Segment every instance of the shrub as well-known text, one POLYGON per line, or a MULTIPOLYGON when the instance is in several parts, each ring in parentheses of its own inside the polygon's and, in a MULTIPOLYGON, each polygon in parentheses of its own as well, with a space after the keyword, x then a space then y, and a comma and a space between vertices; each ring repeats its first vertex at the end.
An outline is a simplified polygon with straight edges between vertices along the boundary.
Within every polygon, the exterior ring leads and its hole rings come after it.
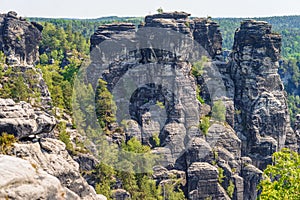
POLYGON ((8 152, 16 141, 16 139, 13 134, 8 134, 4 132, 0 137, 0 144, 1 146, 0 153, 5 154, 9 153, 8 152))
POLYGON ((227 188, 227 193, 231 199, 233 196, 233 195, 235 187, 234 182, 233 184, 232 180, 229 181, 229 186, 227 188))
POLYGON ((222 168, 218 167, 218 171, 219 175, 218 178, 218 182, 221 184, 224 180, 225 176, 224 175, 224 170, 222 168))
POLYGON ((214 102, 214 104, 212 108, 212 118, 217 121, 221 122, 225 122, 226 114, 226 108, 222 101, 219 100, 219 101, 214 102))
POLYGON ((205 116, 201 118, 200 121, 199 127, 201 131, 202 131, 205 136, 207 135, 210 125, 210 117, 206 116, 205 116))
POLYGON ((74 153, 74 150, 73 145, 70 139, 70 135, 71 134, 67 133, 66 128, 66 124, 65 122, 61 122, 58 124, 59 136, 59 140, 60 140, 65 143, 66 147, 66 149, 70 152, 74 153))
POLYGON ((206 56, 202 56, 201 60, 197 61, 192 64, 192 71, 191 71, 194 76, 197 77, 202 75, 204 71, 203 70, 205 66, 205 65, 208 61, 208 58, 206 56))

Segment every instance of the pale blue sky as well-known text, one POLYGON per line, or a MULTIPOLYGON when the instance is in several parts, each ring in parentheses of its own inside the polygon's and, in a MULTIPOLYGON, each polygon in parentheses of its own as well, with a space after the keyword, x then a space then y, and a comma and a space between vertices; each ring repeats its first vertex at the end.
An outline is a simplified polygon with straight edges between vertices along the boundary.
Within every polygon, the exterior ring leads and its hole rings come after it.
POLYGON ((194 16, 231 17, 248 17, 288 15, 300 15, 300 0, 204 0, 123 0, 0 0, 0 13, 4 13, 12 10, 17 11, 19 15, 27 17, 59 17, 82 18, 95 18, 103 16, 110 16, 114 15, 121 16, 144 16, 151 13, 156 13, 157 8, 162 7, 164 11, 185 11, 190 13, 194 16))

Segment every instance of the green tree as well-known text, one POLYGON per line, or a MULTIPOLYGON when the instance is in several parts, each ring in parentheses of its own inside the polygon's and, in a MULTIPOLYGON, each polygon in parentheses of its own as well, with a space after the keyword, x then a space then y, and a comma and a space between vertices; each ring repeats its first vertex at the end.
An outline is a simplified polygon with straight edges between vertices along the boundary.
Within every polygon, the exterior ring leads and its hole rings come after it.
POLYGON ((226 112, 226 108, 224 104, 221 100, 217 100, 219 101, 214 102, 214 104, 212 108, 212 118, 217 121, 221 122, 225 122, 226 112))
POLYGON ((264 180, 261 181, 259 185, 259 189, 261 189, 261 193, 259 199, 264 200, 288 200, 292 199, 295 200, 300 199, 300 158, 299 154, 289 149, 284 148, 279 152, 275 152, 272 157, 273 161, 273 165, 268 165, 264 172, 264 180))
POLYGON ((114 177, 116 173, 114 169, 112 167, 101 162, 102 163, 98 164, 95 170, 96 175, 97 173, 96 183, 97 181, 96 187, 96 191, 98 194, 102 194, 106 196, 108 198, 106 199, 111 199, 111 186, 115 183, 115 179, 114 177))
POLYGON ((162 14, 164 12, 162 8, 161 7, 157 9, 157 13, 162 14))
POLYGON ((116 120, 115 114, 116 112, 116 105, 114 101, 113 102, 113 97, 112 95, 107 88, 107 84, 103 79, 99 79, 98 84, 98 86, 96 92, 96 112, 100 126, 105 129, 107 130, 109 124, 115 122, 116 120))
POLYGON ((207 135, 210 125, 210 117, 206 116, 205 116, 201 118, 200 121, 199 127, 201 131, 202 131, 204 135, 207 135))
POLYGON ((184 194, 182 190, 178 187, 179 185, 168 183, 167 183, 162 186, 163 187, 162 191, 163 189, 163 195, 161 195, 165 198, 163 199, 170 200, 182 200, 186 199, 184 194))

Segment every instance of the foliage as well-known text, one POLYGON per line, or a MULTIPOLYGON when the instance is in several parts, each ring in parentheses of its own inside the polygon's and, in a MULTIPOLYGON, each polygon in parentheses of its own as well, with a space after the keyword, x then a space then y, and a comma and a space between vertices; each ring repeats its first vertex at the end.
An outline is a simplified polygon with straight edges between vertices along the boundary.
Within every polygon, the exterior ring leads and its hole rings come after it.
POLYGON ((185 198, 185 196, 183 192, 179 187, 179 185, 174 185, 170 183, 166 183, 164 184, 163 185, 163 195, 164 199, 171 200, 184 200, 185 198))
POLYGON ((201 94, 200 87, 199 85, 196 85, 196 97, 199 102, 203 104, 205 103, 204 99, 202 98, 200 94, 201 94))
POLYGON ((221 100, 217 100, 219 101, 214 102, 214 104, 212 108, 212 118, 217 121, 221 122, 225 122, 226 112, 226 108, 224 104, 221 100))
POLYGON ((300 199, 300 158, 299 154, 289 149, 283 149, 279 152, 275 152, 272 157, 273 161, 273 165, 268 165, 264 172, 265 179, 261 181, 259 185, 259 189, 261 189, 261 193, 259 198, 262 200, 266 199, 270 200, 274 199, 281 199, 285 200, 292 199, 300 199))
POLYGON ((165 109, 164 103, 160 101, 156 101, 156 105, 160 107, 161 109, 165 109))
POLYGON ((291 118, 291 124, 294 124, 295 122, 296 115, 300 113, 300 97, 297 95, 289 95, 288 98, 288 105, 289 111, 291 118))
POLYGON ((200 76, 202 75, 204 71, 203 72, 206 63, 209 61, 208 57, 204 56, 203 57, 202 55, 201 60, 198 61, 193 63, 192 65, 192 69, 191 73, 196 77, 200 76))
POLYGON ((65 143, 66 147, 67 150, 71 153, 75 152, 74 151, 74 148, 72 143, 70 139, 70 135, 66 130, 66 124, 65 122, 61 122, 58 124, 59 136, 59 140, 60 140, 65 143))
POLYGON ((228 185, 226 192, 227 190, 227 194, 228 194, 230 198, 233 198, 233 195, 235 187, 234 182, 233 184, 232 180, 229 181, 229 187, 228 185))
POLYGON ((201 131, 202 131, 204 135, 207 135, 210 125, 210 117, 206 116, 205 116, 201 118, 200 121, 199 127, 201 131))
POLYGON ((0 139, 0 147, 1 145, 0 153, 3 154, 7 154, 8 152, 16 141, 16 139, 13 134, 8 134, 4 132, 4 133, 1 134, 0 139))
POLYGON ((218 167, 218 175, 219 173, 218 178, 218 182, 221 184, 224 180, 225 176, 224 175, 224 170, 220 167, 218 167))
POLYGON ((164 12, 162 8, 161 7, 157 9, 157 13, 162 14, 164 12))
POLYGON ((103 79, 99 79, 98 84, 98 86, 96 92, 96 112, 100 126, 104 129, 107 130, 109 125, 110 124, 116 121, 115 112, 116 114, 116 105, 113 99, 113 97, 112 95, 107 88, 107 84, 103 79))
POLYGON ((31 69, 29 68, 24 71, 26 72, 22 72, 21 69, 12 67, 6 67, 8 68, 3 69, 5 68, 0 69, 1 78, 0 83, 2 84, 2 88, 0 88, 0 97, 3 98, 11 98, 17 102, 21 101, 25 101, 29 102, 33 104, 39 104, 40 100, 40 89, 37 87, 38 83, 38 79, 37 77, 38 75, 35 69, 31 69))
POLYGON ((114 176, 116 173, 112 167, 101 162, 101 163, 96 166, 95 172, 97 175, 96 183, 96 187, 95 189, 98 194, 102 194, 106 196, 108 198, 106 199, 111 199, 111 187, 115 182, 114 176))
POLYGON ((160 142, 159 133, 154 133, 151 138, 154 144, 154 147, 156 147, 160 146, 160 142))

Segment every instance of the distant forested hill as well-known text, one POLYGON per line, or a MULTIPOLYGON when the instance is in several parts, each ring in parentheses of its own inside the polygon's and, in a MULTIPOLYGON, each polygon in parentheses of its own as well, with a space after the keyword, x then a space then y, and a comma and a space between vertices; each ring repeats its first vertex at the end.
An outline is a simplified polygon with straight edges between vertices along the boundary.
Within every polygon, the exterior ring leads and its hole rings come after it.
POLYGON ((95 19, 74 19, 64 18, 60 19, 50 18, 28 18, 29 21, 33 21, 40 22, 44 23, 45 22, 51 23, 58 27, 62 27, 66 30, 68 26, 71 26, 74 32, 79 32, 83 34, 86 38, 89 38, 101 24, 105 24, 117 22, 126 22, 130 23, 139 24, 143 21, 144 17, 124 17, 110 16, 108 17, 103 17, 95 19))

